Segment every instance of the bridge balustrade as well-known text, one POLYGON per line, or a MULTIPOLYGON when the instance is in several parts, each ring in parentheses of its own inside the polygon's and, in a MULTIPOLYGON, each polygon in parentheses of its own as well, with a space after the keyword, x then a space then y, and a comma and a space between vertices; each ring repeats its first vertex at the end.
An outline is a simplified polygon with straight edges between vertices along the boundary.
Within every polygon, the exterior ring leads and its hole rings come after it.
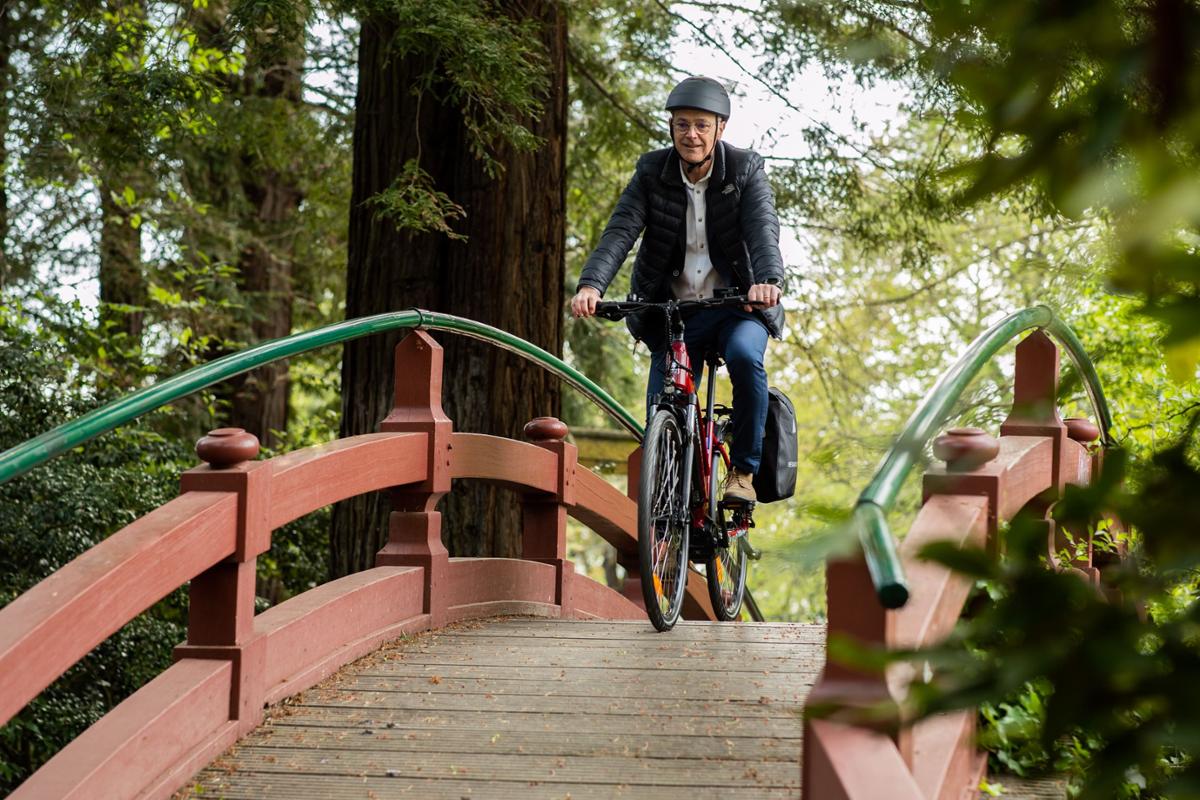
MULTIPOLYGON (((441 407, 442 348, 419 329, 396 346, 395 406, 376 433, 349 438, 256 462, 257 442, 232 428, 212 432, 197 448, 208 463, 183 473, 179 497, 120 530, 0 610, 0 724, 7 720, 100 642, 176 588, 189 584, 188 640, 176 648, 174 664, 73 741, 18 789, 13 798, 165 797, 263 719, 263 707, 306 688, 388 640, 463 619, 508 614, 574 618, 645 619, 636 578, 636 502, 578 463, 564 423, 541 417, 525 427, 531 443, 456 431, 441 407), (334 502, 378 489, 393 496, 388 539, 372 568, 325 584, 254 615, 256 558, 269 549, 273 529, 334 502), (455 478, 490 481, 518 491, 523 511, 523 559, 450 558, 441 541, 441 515, 435 508, 455 478), (565 551, 568 515, 591 528, 612 545, 634 576, 625 596, 576 572, 565 551)), ((702 577, 691 575, 688 615, 712 618, 702 577)))

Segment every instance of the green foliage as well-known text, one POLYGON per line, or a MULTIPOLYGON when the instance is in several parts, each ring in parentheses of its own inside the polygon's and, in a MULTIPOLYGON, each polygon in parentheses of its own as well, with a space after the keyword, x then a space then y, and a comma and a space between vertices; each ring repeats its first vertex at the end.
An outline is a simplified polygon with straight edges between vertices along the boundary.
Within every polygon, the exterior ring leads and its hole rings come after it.
MULTIPOLYGON (((587 256, 593 251, 640 154, 668 143, 665 122, 645 110, 662 108, 669 81, 662 63, 668 56, 673 22, 657 3, 628 0, 618 3, 594 0, 573 4, 568 54, 571 102, 569 106, 567 169, 567 291, 572 295, 587 256)), ((567 358, 634 412, 644 407, 646 356, 644 349, 636 353, 625 327, 596 319, 578 320, 568 317, 565 332, 567 358)), ((564 417, 569 424, 610 425, 588 401, 568 392, 564 394, 564 417)), ((607 292, 608 299, 623 298, 629 289, 629 271, 623 269, 607 292)))
POLYGON ((34 130, 40 141, 29 152, 36 157, 26 163, 35 173, 51 180, 74 169, 85 176, 146 167, 150 158, 173 138, 204 135, 213 123, 209 110, 222 99, 221 79, 241 70, 239 55, 203 45, 192 28, 188 13, 169 13, 167 25, 151 21, 148 7, 139 3, 110 3, 111 11, 66 0, 46 5, 53 31, 47 51, 32 63, 35 96, 40 100, 42 113, 34 130))
POLYGON ((539 113, 550 78, 543 47, 538 38, 536 21, 508 15, 479 0, 364 0, 364 11, 369 17, 379 15, 387 19, 393 34, 388 54, 393 58, 421 57, 430 65, 418 76, 410 90, 419 96, 429 93, 431 101, 459 110, 468 132, 467 146, 473 156, 483 162, 490 175, 504 169, 498 148, 503 143, 524 151, 536 148, 542 143, 527 127, 529 118, 539 113))
POLYGON ((1144 3, 1091 0, 1068 4, 1025 2, 928 3, 933 46, 926 60, 955 90, 959 119, 976 129, 984 142, 983 152, 963 160, 955 170, 968 183, 961 196, 967 203, 1020 185, 1035 184, 1054 208, 1069 216, 1105 215, 1113 220, 1118 255, 1110 274, 1115 285, 1141 294, 1151 314, 1169 324, 1166 343, 1182 362, 1177 372, 1193 379, 1200 354, 1200 259, 1194 245, 1200 222, 1196 192, 1200 170, 1195 144, 1200 137, 1200 124, 1194 112, 1200 97, 1197 65, 1200 54, 1200 11, 1194 3, 1165 0, 1144 3))
MULTIPOLYGON (((1046 569, 1044 527, 1033 520, 1018 517, 1005 536, 1006 559, 989 570, 990 600, 945 645, 919 655, 939 668, 936 684, 915 686, 915 696, 927 712, 990 701, 984 715, 997 723, 985 735, 1004 758, 1024 769, 1040 767, 1073 768, 1082 798, 1194 796, 1199 766, 1192 761, 1198 712, 1191 688, 1200 677, 1200 657, 1197 653, 1193 527, 1180 523, 1200 486, 1200 474, 1183 459, 1184 441, 1158 454, 1140 479, 1142 491, 1122 490, 1123 462, 1119 451, 1110 451, 1104 475, 1095 487, 1070 490, 1054 512, 1058 524, 1079 529, 1102 507, 1137 526, 1146 545, 1130 561, 1109 570, 1106 580, 1111 589, 1104 597, 1070 571, 1046 569), (1019 706, 999 699, 1022 693, 1019 706)), ((959 559, 930 554, 952 568, 959 559)))
POLYGON ((444 234, 449 239, 466 242, 467 237, 454 231, 451 223, 466 216, 466 210, 443 192, 436 190, 431 176, 421 168, 416 160, 408 160, 390 187, 369 200, 370 204, 375 207, 377 217, 390 220, 398 227, 415 233, 432 231, 444 234))

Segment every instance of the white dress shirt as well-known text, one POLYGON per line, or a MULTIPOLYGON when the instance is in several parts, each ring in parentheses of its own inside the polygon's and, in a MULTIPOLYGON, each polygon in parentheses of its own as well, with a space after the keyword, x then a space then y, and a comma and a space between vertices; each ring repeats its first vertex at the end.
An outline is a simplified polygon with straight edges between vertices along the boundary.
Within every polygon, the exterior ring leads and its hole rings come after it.
POLYGON ((690 182, 681 160, 680 169, 688 196, 688 210, 686 218, 686 246, 683 267, 680 274, 672 280, 672 291, 677 300, 691 300, 712 298, 716 289, 725 287, 725 282, 713 265, 710 257, 705 225, 706 211, 705 193, 711 176, 711 163, 708 173, 695 183, 690 182))

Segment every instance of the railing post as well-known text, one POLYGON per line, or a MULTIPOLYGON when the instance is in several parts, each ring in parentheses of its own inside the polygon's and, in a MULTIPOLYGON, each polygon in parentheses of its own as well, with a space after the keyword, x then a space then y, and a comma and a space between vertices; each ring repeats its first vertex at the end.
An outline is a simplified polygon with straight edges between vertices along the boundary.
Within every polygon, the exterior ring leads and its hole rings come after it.
POLYGON ((955 495, 980 495, 987 498, 988 542, 989 549, 998 546, 995 538, 999 525, 999 507, 1002 476, 987 467, 999 453, 999 442, 980 428, 952 428, 937 438, 933 445, 934 456, 946 462, 944 470, 932 465, 923 478, 922 505, 934 494, 955 495))
POLYGON ((270 548, 269 510, 271 501, 271 465, 252 461, 260 451, 257 438, 239 428, 225 428, 212 431, 197 443, 197 454, 208 464, 188 470, 181 477, 181 491, 232 492, 239 496, 235 554, 195 577, 189 586, 188 642, 175 648, 174 658, 229 659, 233 666, 230 718, 238 721, 241 733, 254 729, 262 720, 264 695, 265 638, 253 634, 256 575, 256 557, 270 548))
POLYGON ((376 566, 414 566, 425 569, 424 612, 430 615, 430 627, 439 627, 444 624, 447 610, 443 594, 448 567, 448 553, 441 539, 441 515, 434 508, 450 487, 450 460, 452 423, 441 406, 443 348, 426 333, 418 329, 406 336, 395 348, 395 375, 394 408, 380 424, 380 432, 419 432, 428 435, 428 478, 423 482, 393 489, 391 493, 392 511, 389 517, 389 540, 376 556, 376 566))
MULTIPOLYGON (((621 594, 645 610, 645 601, 641 586, 640 565, 636 557, 629 559, 624 558, 618 552, 618 563, 627 571, 621 590, 621 594)), ((627 461, 627 496, 637 504, 638 501, 640 477, 642 466, 643 447, 639 446, 629 454, 627 461)))
POLYGON ((577 448, 564 440, 569 430, 565 424, 553 417, 538 417, 525 425, 524 432, 534 444, 556 454, 556 489, 553 495, 526 495, 522 500, 523 533, 522 544, 522 558, 554 565, 556 569, 556 602, 560 607, 560 613, 563 618, 573 617, 574 611, 571 588, 574 577, 574 564, 566 558, 566 541, 567 507, 575 503, 575 472, 577 468, 577 448))
POLYGON ((1041 330, 1036 330, 1019 343, 1016 348, 1013 408, 1000 429, 1001 436, 1042 436, 1051 438, 1053 451, 1051 474, 1055 496, 1060 496, 1065 486, 1067 476, 1063 468, 1063 453, 1068 436, 1068 430, 1059 413, 1057 406, 1057 392, 1059 381, 1060 354, 1057 347, 1048 335, 1041 330))
MULTIPOLYGON (((850 792, 844 768, 839 770, 823 749, 826 731, 847 733, 875 743, 871 747, 887 751, 885 732, 872 730, 854 715, 869 711, 894 714, 895 702, 885 673, 868 672, 831 660, 827 656, 825 664, 805 702, 806 708, 817 709, 824 706, 833 712, 828 720, 805 719, 801 763, 803 797, 818 800, 837 797, 852 800, 883 795, 863 795, 850 792)), ((826 586, 828 617, 827 637, 845 637, 867 647, 882 646, 893 639, 895 613, 879 604, 865 559, 859 555, 851 558, 831 559, 826 566, 826 586)), ((903 786, 892 786, 893 797, 910 798, 903 786)))

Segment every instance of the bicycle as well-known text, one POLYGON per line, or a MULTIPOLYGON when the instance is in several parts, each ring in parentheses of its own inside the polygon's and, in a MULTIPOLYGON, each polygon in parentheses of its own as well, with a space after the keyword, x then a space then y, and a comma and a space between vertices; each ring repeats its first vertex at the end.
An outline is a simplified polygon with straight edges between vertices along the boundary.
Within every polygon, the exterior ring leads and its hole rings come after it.
POLYGON ((683 312, 694 309, 748 305, 746 296, 726 294, 705 300, 650 303, 636 300, 597 303, 596 316, 617 321, 631 313, 651 308, 663 310, 669 336, 663 391, 651 399, 649 420, 643 440, 643 454, 638 489, 638 537, 643 596, 650 621, 659 632, 671 629, 680 617, 686 587, 689 561, 704 563, 709 596, 718 620, 735 621, 742 608, 749 559, 759 555, 748 543, 748 529, 753 526, 753 504, 736 501, 712 503, 730 465, 728 445, 732 408, 715 404, 716 369, 723 365, 718 354, 709 351, 702 359, 710 369, 704 411, 699 410, 697 383, 685 345, 683 312))

